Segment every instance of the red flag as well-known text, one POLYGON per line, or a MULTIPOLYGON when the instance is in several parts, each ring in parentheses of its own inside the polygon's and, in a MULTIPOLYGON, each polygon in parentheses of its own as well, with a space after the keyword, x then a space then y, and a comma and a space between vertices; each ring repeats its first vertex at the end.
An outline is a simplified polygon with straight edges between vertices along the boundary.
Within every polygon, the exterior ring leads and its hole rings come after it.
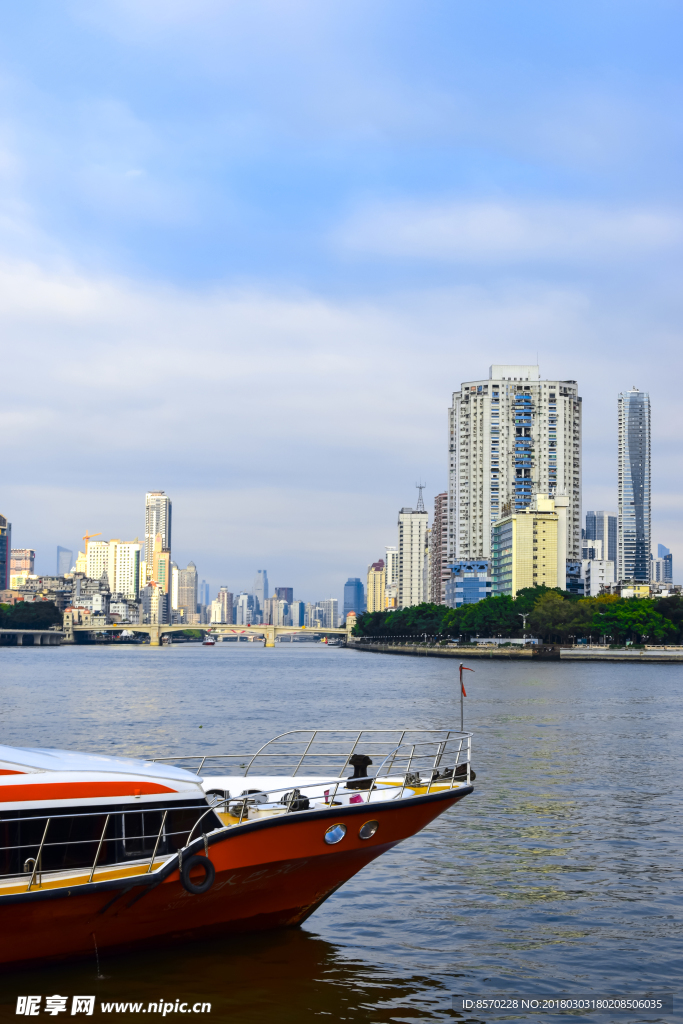
POLYGON ((462 676, 463 671, 474 671, 474 670, 465 666, 461 664, 460 667, 460 682, 462 694, 463 696, 467 696, 463 680, 463 674, 462 676))

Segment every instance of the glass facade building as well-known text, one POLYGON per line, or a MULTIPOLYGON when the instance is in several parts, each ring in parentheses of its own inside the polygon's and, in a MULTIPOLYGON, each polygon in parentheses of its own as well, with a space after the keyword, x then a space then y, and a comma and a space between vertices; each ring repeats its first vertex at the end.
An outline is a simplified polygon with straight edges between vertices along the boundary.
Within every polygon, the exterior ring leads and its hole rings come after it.
POLYGON ((452 574, 445 584, 445 603, 447 607, 454 608, 460 607, 464 604, 476 603, 492 595, 492 583, 489 565, 489 561, 485 560, 465 561, 455 563, 448 566, 452 574))
POLYGON ((649 395, 635 388, 620 394, 618 400, 619 446, 618 453, 618 513, 617 536, 617 579, 649 582, 651 569, 651 453, 650 424, 651 420, 649 395))
POLYGON ((598 511, 586 511, 585 540, 602 540, 602 553, 600 557, 605 560, 616 562, 617 558, 617 515, 602 510, 598 511))
POLYGON ((10 582, 9 578, 10 574, 11 556, 11 525, 5 517, 0 514, 0 590, 4 590, 9 589, 10 582))
POLYGON ((365 597, 363 584, 360 578, 349 578, 344 587, 343 621, 345 622, 348 614, 353 611, 358 615, 362 614, 365 610, 365 597))

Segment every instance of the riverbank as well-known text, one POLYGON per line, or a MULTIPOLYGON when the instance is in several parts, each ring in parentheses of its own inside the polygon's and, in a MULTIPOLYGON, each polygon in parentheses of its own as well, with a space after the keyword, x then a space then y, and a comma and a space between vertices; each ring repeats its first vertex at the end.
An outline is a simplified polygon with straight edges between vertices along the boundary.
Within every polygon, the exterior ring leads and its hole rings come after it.
POLYGON ((522 648, 507 648, 490 646, 458 647, 436 647, 416 645, 396 645, 353 642, 346 645, 352 650, 386 654, 446 658, 484 658, 508 660, 555 660, 612 662, 683 663, 683 647, 646 647, 642 649, 612 649, 605 647, 582 647, 564 648, 552 645, 538 645, 522 648))

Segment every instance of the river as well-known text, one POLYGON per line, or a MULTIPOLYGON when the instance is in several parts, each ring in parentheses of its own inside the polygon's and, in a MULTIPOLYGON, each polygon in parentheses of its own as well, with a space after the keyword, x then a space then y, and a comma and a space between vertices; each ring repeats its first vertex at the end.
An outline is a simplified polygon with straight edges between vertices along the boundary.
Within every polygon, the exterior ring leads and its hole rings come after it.
MULTIPOLYGON (((118 956, 103 954, 99 979, 94 961, 0 977, 0 1015, 13 1020, 17 994, 96 993, 101 1000, 211 1002, 213 1021, 297 1023, 312 1021, 415 1022, 461 1019, 452 1006, 452 996, 512 993, 635 994, 679 987, 682 961, 680 888, 682 667, 512 662, 477 659, 467 677, 466 726, 474 735, 475 792, 419 834, 372 863, 334 895, 299 929, 118 956)), ((278 644, 275 649, 246 644, 199 645, 0 649, 3 742, 10 745, 47 746, 143 756, 246 750, 289 727, 459 727, 459 693, 452 661, 362 653, 319 645, 278 644)), ((669 1014, 603 1015, 583 1020, 674 1020, 669 1014)), ((557 1019, 526 1010, 515 1017, 529 1021, 557 1019)), ((472 1020, 502 1019, 479 1013, 465 1016, 472 1020)))

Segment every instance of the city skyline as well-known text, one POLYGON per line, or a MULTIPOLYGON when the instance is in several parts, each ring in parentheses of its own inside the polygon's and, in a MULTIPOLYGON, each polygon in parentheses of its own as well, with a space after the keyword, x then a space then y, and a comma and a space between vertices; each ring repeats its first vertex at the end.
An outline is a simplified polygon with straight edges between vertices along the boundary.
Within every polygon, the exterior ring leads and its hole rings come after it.
POLYGON ((413 503, 412 484, 423 475, 428 508, 447 485, 443 448, 444 408, 462 381, 478 380, 489 364, 540 364, 544 379, 576 379, 583 402, 583 509, 614 509, 617 483, 615 395, 635 385, 652 398, 652 533, 683 558, 681 412, 675 383, 682 345, 679 269, 683 249, 677 93, 682 12, 669 4, 637 5, 622 19, 604 5, 463 6, 435 0, 427 14, 415 3, 276 5, 264 19, 261 5, 151 4, 68 5, 9 8, 0 45, 0 65, 7 76, 1 177, 5 215, 0 224, 0 306, 3 370, 9 380, 31 383, 4 393, 0 510, 13 524, 15 546, 36 548, 39 572, 53 572, 57 544, 75 552, 86 525, 108 537, 141 538, 138 495, 158 486, 174 496, 173 557, 182 565, 193 559, 215 591, 224 581, 249 589, 258 566, 300 594, 340 593, 340 581, 363 573, 393 539, 396 510, 413 503))

